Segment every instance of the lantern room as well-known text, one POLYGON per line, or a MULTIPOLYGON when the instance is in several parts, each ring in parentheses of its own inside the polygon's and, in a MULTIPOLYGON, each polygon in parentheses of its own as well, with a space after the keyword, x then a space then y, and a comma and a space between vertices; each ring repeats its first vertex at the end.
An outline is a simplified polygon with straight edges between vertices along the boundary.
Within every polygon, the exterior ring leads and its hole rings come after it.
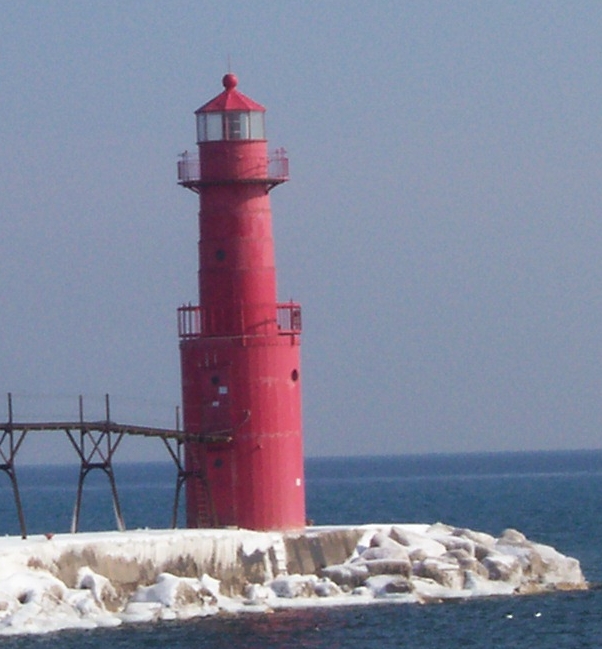
POLYGON ((222 93, 200 108, 195 112, 197 123, 197 143, 226 140, 265 140, 265 108, 236 90, 237 82, 236 75, 228 74, 223 77, 222 82, 224 89, 222 93))

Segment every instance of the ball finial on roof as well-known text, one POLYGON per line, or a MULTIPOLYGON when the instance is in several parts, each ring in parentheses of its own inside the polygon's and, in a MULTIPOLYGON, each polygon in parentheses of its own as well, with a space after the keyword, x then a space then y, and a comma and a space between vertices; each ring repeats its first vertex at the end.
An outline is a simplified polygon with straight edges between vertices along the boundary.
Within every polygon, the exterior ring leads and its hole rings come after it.
POLYGON ((222 82, 225 89, 228 90, 235 88, 238 82, 236 75, 229 73, 223 76, 222 82))

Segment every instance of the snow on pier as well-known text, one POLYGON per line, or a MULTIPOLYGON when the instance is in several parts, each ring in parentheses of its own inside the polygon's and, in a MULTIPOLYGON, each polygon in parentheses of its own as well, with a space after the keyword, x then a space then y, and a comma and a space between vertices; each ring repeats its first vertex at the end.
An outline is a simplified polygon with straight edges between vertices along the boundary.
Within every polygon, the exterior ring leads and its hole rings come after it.
POLYGON ((309 528, 301 533, 254 532, 242 530, 149 530, 34 536, 25 540, 14 537, 0 538, 0 634, 41 633, 66 628, 88 628, 162 619, 178 619, 229 612, 262 612, 285 607, 363 604, 384 601, 413 602, 541 592, 560 589, 587 589, 578 560, 564 556, 549 546, 534 543, 515 530, 507 530, 498 538, 479 532, 439 524, 431 525, 409 524, 309 528))

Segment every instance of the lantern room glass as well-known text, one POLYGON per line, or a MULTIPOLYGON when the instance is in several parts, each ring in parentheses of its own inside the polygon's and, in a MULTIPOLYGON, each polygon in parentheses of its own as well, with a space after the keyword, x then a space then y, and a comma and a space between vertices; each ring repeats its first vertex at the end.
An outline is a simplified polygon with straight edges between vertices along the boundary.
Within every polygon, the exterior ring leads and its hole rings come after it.
POLYGON ((242 112, 228 112, 224 114, 224 139, 231 140, 249 139, 249 117, 248 113, 242 112))
POLYGON ((249 115, 250 119, 250 139, 258 140, 262 140, 266 139, 265 130, 265 122, 264 118, 265 114, 260 111, 250 111, 249 115))
POLYGON ((222 112, 197 113, 197 142, 228 140, 265 140, 264 112, 258 111, 225 111, 222 112))

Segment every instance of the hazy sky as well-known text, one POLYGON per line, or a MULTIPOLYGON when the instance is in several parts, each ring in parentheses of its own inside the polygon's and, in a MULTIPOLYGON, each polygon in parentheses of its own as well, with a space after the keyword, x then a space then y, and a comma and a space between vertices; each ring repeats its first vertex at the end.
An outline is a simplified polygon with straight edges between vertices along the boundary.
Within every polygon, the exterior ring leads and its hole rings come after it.
MULTIPOLYGON (((15 419, 78 418, 77 395, 83 393, 88 418, 103 417, 103 393, 111 393, 113 420, 170 427, 181 394, 175 308, 196 298, 197 196, 176 185, 176 154, 195 145, 194 110, 219 92, 229 56, 242 92, 266 106, 269 145, 289 150, 292 180, 272 193, 280 299, 302 302, 304 422, 307 456, 602 447, 602 273, 600 208, 602 185, 602 3, 596 0, 474 2, 455 0, 373 1, 80 1, 0 0, 0 331, 0 393, 13 392, 15 419)), ((31 434, 22 453, 30 461, 71 457, 65 441, 31 434)), ((127 443, 121 457, 167 458, 159 442, 127 443)))

